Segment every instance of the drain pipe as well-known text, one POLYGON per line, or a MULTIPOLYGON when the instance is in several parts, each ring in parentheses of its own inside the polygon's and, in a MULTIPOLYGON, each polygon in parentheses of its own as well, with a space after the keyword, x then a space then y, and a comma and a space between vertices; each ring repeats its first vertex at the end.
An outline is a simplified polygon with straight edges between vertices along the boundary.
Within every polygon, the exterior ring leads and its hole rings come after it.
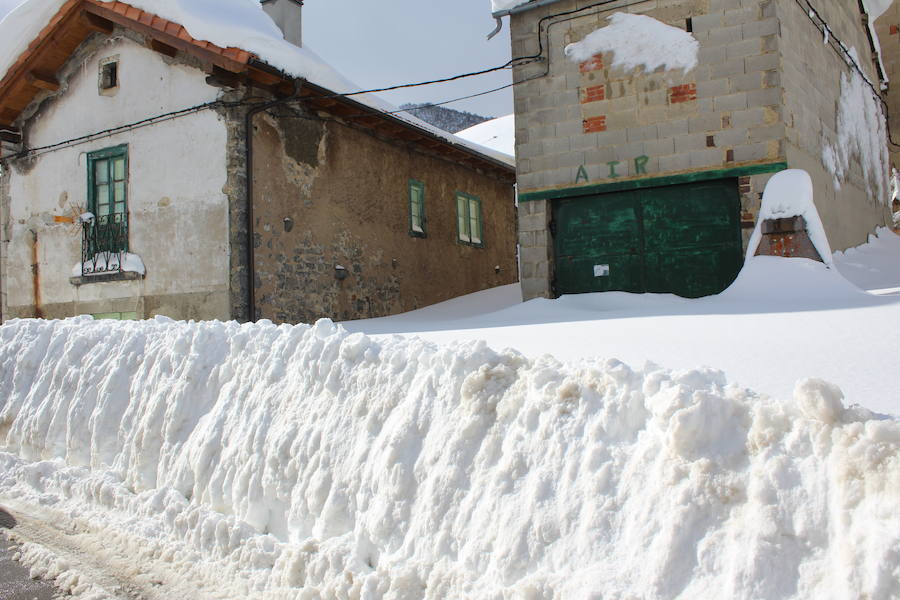
POLYGON ((245 115, 245 158, 246 180, 245 185, 246 203, 246 215, 247 247, 246 256, 248 273, 247 277, 248 291, 248 321, 253 322, 257 321, 256 310, 255 277, 255 241, 253 189, 253 120, 256 115, 272 107, 297 99, 302 83, 294 81, 294 91, 290 96, 258 105, 249 109, 245 115))

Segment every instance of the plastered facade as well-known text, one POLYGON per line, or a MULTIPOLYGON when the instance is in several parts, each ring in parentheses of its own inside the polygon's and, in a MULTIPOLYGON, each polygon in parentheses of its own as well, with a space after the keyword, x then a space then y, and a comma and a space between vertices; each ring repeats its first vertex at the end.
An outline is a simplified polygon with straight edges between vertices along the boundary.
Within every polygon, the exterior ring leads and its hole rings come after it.
MULTIPOLYGON (((226 125, 223 118, 211 110, 201 112, 11 161, 0 191, 3 197, 5 234, 9 239, 3 259, 4 318, 41 316, 52 318, 94 313, 134 312, 141 318, 163 315, 178 319, 226 319, 230 317, 229 288, 228 201, 223 191, 226 181, 226 125), (127 143, 129 164, 127 193, 131 252, 143 258, 147 276, 136 280, 74 285, 69 281, 74 266, 81 262, 81 225, 55 221, 55 217, 73 218, 87 210, 87 153, 127 143), (33 255, 35 243, 38 275, 34 276, 33 255)), ((92 37, 59 75, 61 87, 58 93, 36 100, 22 127, 28 148, 37 148, 216 99, 219 91, 207 85, 201 70, 166 58, 142 46, 138 37, 119 30, 112 38, 92 37), (111 56, 119 57, 119 87, 115 94, 101 95, 98 90, 99 62, 111 56)))
POLYGON ((253 117, 253 220, 254 278, 249 274, 246 118, 249 108, 274 99, 270 90, 207 80, 208 67, 180 53, 173 59, 149 50, 142 36, 118 27, 112 37, 89 37, 58 75, 60 91, 38 97, 20 119, 26 148, 33 149, 218 100, 227 103, 125 131, 7 161, 9 167, 0 180, 2 318, 27 317, 61 318, 80 314, 127 313, 146 319, 160 314, 176 319, 269 319, 276 322, 310 322, 320 317, 351 319, 382 316, 416 308, 464 294, 517 281, 515 201, 512 181, 441 157, 414 143, 399 141, 313 111, 296 102, 274 106, 253 117), (125 144, 128 149, 129 250, 145 263, 146 276, 102 283, 84 276, 76 286, 70 278, 82 255, 81 225, 71 221, 87 209, 87 154, 125 144), (482 248, 457 242, 456 191, 480 197, 484 227, 482 248), (409 179, 425 183, 426 238, 409 236, 409 179), (100 62, 117 58, 120 84, 113 92, 98 89, 100 62), (345 279, 334 276, 338 264, 347 270, 345 279), (251 288, 255 298, 256 314, 250 315, 251 288))
MULTIPOLYGON (((564 0, 510 16, 513 57, 538 55, 542 38, 546 59, 519 66, 514 69, 518 182, 520 195, 540 193, 546 198, 520 203, 520 236, 523 297, 552 296, 553 239, 549 229, 552 191, 583 187, 602 194, 602 185, 638 179, 708 173, 725 173, 738 179, 745 245, 759 209, 761 194, 772 172, 786 166, 809 170, 816 185, 816 202, 835 250, 863 243, 870 232, 889 221, 886 201, 868 193, 887 186, 887 168, 865 180, 857 157, 852 157, 848 176, 836 188, 834 176, 824 168, 822 144, 836 144, 837 114, 841 88, 840 74, 848 69, 808 17, 793 1, 757 0, 648 0, 644 2, 614 2, 587 10, 589 3, 564 0), (628 71, 611 67, 612 55, 604 54, 579 64, 565 56, 564 48, 602 26, 614 11, 643 14, 692 33, 700 44, 697 67, 687 73, 628 71)), ((871 50, 856 2, 821 2, 822 14, 842 40, 855 47, 868 74, 877 82, 871 50)))

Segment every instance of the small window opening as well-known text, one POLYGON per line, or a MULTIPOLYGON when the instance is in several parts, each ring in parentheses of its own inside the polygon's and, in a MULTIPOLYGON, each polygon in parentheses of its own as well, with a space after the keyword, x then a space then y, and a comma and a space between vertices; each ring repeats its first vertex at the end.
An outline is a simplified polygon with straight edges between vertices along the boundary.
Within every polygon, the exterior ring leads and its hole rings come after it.
POLYGON ((106 90, 118 87, 118 62, 109 62, 101 65, 101 83, 100 88, 106 90))
POLYGON ((686 26, 686 30, 687 32, 691 32, 693 31, 693 27, 692 18, 688 17, 685 22, 686 26))

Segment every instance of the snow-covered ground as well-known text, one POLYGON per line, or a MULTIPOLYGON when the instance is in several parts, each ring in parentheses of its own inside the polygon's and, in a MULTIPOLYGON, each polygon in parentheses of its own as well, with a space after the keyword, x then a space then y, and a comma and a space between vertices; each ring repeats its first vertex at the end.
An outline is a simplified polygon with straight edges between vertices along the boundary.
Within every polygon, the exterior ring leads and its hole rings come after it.
POLYGON ((343 323, 345 328, 373 335, 398 334, 419 336, 440 344, 461 340, 485 340, 494 348, 512 347, 533 359, 547 353, 565 361, 618 359, 639 367, 648 361, 676 369, 690 369, 701 365, 723 370, 728 380, 780 398, 789 398, 798 379, 809 376, 822 377, 840 386, 849 403, 857 403, 876 411, 900 415, 900 238, 885 228, 866 245, 834 255, 837 271, 805 259, 755 258, 733 287, 721 295, 691 301, 670 295, 611 293, 565 296, 556 300, 537 299, 522 304, 517 286, 508 286, 397 316, 343 323))
MULTIPOLYGON (((91 600, 139 594, 147 598, 728 598, 899 597, 900 588, 900 420, 847 406, 853 402, 896 413, 900 296, 868 294, 825 266, 806 259, 753 258, 735 285, 719 297, 698 300, 610 293, 517 304, 515 287, 500 288, 388 319, 346 324, 352 329, 418 331, 419 335, 365 335, 322 321, 313 326, 155 321, 12 321, 0 329, 0 503, 23 516, 23 557, 38 573, 91 600), (526 353, 491 348, 502 341, 522 345, 526 353), (750 380, 766 394, 735 385, 750 380), (468 317, 474 303, 486 314, 468 317)), ((867 246, 835 256, 835 264, 849 279, 900 288, 899 238, 885 230, 867 246)))

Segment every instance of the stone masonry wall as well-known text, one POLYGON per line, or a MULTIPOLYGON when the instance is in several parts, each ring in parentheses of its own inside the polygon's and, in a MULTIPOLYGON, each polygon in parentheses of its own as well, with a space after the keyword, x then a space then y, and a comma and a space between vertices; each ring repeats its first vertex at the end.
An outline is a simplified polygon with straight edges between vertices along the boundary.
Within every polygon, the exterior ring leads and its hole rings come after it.
MULTIPOLYGON (((771 0, 650 0, 621 8, 622 2, 591 9, 573 16, 550 17, 582 7, 582 1, 566 0, 511 17, 512 50, 514 58, 538 54, 538 24, 543 20, 544 46, 551 59, 515 68, 515 96, 518 179, 520 193, 607 183, 616 181, 771 163, 785 160, 785 127, 781 113, 782 92, 777 42, 778 24, 771 0), (578 65, 564 56, 564 48, 605 24, 607 18, 617 10, 643 14, 691 32, 701 45, 698 67, 690 72, 630 72, 611 68, 612 54, 601 55, 578 65)), ((546 232, 550 204, 522 202, 520 236, 523 295, 527 298, 550 295, 552 261, 551 236, 546 232)), ((739 179, 744 220, 748 225, 754 222, 763 188, 770 175, 757 175, 739 179)))
MULTIPOLYGON (((886 145, 878 145, 881 155, 875 173, 866 178, 862 165, 862 159, 857 151, 850 152, 847 176, 839 180, 825 167, 822 148, 847 146, 838 139, 838 114, 842 92, 842 80, 853 72, 840 51, 835 47, 839 40, 848 48, 855 49, 859 58, 858 63, 877 90, 879 83, 871 46, 858 2, 836 2, 819 0, 812 3, 819 16, 813 15, 793 2, 779 2, 775 4, 778 19, 784 86, 784 118, 786 126, 786 153, 790 167, 806 169, 814 182, 815 203, 821 216, 832 248, 838 250, 864 243, 875 227, 889 223, 888 200, 889 187, 888 178, 889 168, 886 145), (827 42, 823 30, 823 19, 830 30, 827 42)), ((854 99, 851 110, 861 112, 868 110, 854 99)))
POLYGON ((254 139, 254 202, 256 279, 255 283, 258 317, 278 322, 311 322, 322 317, 344 320, 384 316, 414 309, 495 286, 516 283, 518 276, 516 260, 516 217, 512 181, 499 180, 476 169, 422 152, 415 144, 407 145, 292 106, 273 109, 256 117, 254 139), (482 248, 457 241, 456 191, 481 198, 484 228, 482 248), (425 184, 426 237, 411 236, 409 232, 409 179, 425 184), (345 279, 336 278, 336 266, 344 267, 345 279))

